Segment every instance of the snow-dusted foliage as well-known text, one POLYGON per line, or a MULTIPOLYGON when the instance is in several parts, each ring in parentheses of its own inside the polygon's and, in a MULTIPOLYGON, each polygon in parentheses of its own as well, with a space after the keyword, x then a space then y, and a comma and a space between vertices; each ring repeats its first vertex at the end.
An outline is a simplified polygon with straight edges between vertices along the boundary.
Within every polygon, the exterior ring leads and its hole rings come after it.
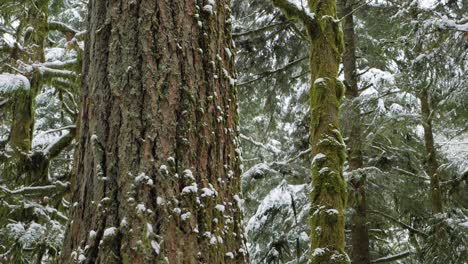
POLYGON ((0 74, 0 95, 7 96, 16 93, 16 92, 27 91, 30 89, 30 85, 29 81, 25 76, 18 74, 2 73, 4 74, 0 74))
POLYGON ((6 1, 0 2, 0 263, 55 263, 62 246, 69 205, 67 201, 70 188, 70 178, 72 166, 73 142, 79 97, 79 76, 81 69, 80 55, 83 45, 79 29, 84 29, 85 1, 68 0, 32 1, 6 1))
MULTIPOLYGON (((359 106, 363 123, 362 132, 364 167, 350 172, 346 166, 345 175, 348 181, 358 180, 366 183, 371 260, 396 260, 400 263, 424 263, 438 251, 429 243, 433 226, 430 201, 430 178, 427 174, 427 160, 421 111, 420 88, 432 78, 430 90, 434 101, 433 123, 444 203, 447 211, 457 210, 457 221, 466 222, 466 212, 458 208, 466 206, 466 198, 461 197, 466 187, 467 161, 465 124, 467 115, 466 56, 466 4, 461 1, 404 1, 397 3, 385 1, 374 1, 363 3, 356 1, 354 16, 357 46, 357 60, 359 83, 359 96, 352 100, 345 100, 341 107, 341 126, 347 143, 351 141, 350 129, 354 122, 348 110, 353 103, 359 106), (432 249, 423 251, 421 244, 432 249)), ((308 169, 311 161, 309 155, 302 155, 291 163, 282 162, 308 149, 309 104, 308 99, 307 49, 308 44, 302 36, 306 33, 300 24, 288 20, 272 8, 270 1, 259 1, 252 4, 244 1, 234 1, 235 22, 234 27, 240 76, 239 81, 242 142, 245 170, 243 178, 250 254, 252 263, 296 263, 297 251, 293 238, 300 237, 296 227, 309 235, 307 217, 298 223, 299 227, 289 224, 293 220, 291 198, 285 198, 290 187, 310 184, 308 169)), ((466 240, 465 232, 460 232, 444 242, 448 246, 454 240, 453 259, 443 259, 448 263, 458 263, 465 247, 454 245, 466 240)), ((298 214, 307 210, 309 204, 298 197, 307 197, 311 186, 290 192, 298 201, 295 206, 298 214)), ((300 263, 307 263, 307 255, 315 252, 307 252, 308 243, 301 243, 300 263)), ((349 188, 348 205, 355 203, 354 189, 349 188)), ((348 223, 346 234, 350 252, 351 228, 348 223)), ((307 1, 293 2, 307 9, 307 1)), ((443 222, 451 222, 452 217, 445 215, 443 222)), ((347 216, 354 214, 351 208, 347 210, 347 216)), ((437 249, 449 251, 445 245, 437 249)))

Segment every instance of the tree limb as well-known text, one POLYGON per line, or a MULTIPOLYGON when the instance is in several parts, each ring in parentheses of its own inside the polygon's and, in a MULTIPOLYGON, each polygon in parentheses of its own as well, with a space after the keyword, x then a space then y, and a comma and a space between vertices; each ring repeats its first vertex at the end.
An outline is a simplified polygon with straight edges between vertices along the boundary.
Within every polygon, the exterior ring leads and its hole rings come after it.
POLYGON ((279 26, 283 26, 288 24, 291 22, 289 21, 286 21, 278 23, 270 24, 269 24, 263 27, 251 30, 244 31, 244 32, 234 33, 231 35, 235 38, 237 38, 254 34, 279 26))
POLYGON ((420 235, 424 237, 427 237, 427 234, 419 230, 414 228, 407 224, 406 224, 395 218, 394 217, 379 211, 371 210, 367 211, 370 213, 379 215, 384 217, 396 223, 406 229, 413 233, 415 233, 420 235))
POLYGON ((64 34, 64 35, 71 34, 74 36, 78 33, 79 33, 79 31, 74 29, 71 27, 61 22, 55 21, 50 21, 48 22, 49 30, 58 31, 64 34))
POLYGON ((69 129, 69 133, 64 135, 57 140, 57 141, 50 145, 45 149, 43 151, 45 157, 49 160, 53 159, 59 155, 63 150, 69 146, 75 137, 76 131, 76 126, 70 126, 69 129))
POLYGON ((264 149, 274 154, 275 155, 277 155, 282 152, 278 149, 268 144, 268 145, 263 144, 243 134, 240 134, 239 137, 244 140, 256 146, 264 149))
POLYGON ((410 255, 412 253, 409 251, 404 251, 404 252, 393 255, 380 258, 373 260, 371 260, 371 263, 385 263, 394 261, 400 259, 404 258, 410 255))
POLYGON ((247 81, 237 84, 238 87, 247 85, 251 83, 255 82, 262 79, 263 78, 270 76, 274 74, 288 69, 289 68, 294 66, 307 59, 308 59, 308 56, 306 56, 288 63, 283 67, 277 69, 271 70, 270 70, 260 73, 254 75, 257 76, 257 77, 247 81))
POLYGON ((272 0, 273 5, 281 10, 288 18, 293 20, 297 20, 301 23, 307 28, 311 29, 315 28, 317 23, 316 21, 315 14, 307 12, 307 11, 301 8, 300 8, 293 3, 287 0, 272 0))

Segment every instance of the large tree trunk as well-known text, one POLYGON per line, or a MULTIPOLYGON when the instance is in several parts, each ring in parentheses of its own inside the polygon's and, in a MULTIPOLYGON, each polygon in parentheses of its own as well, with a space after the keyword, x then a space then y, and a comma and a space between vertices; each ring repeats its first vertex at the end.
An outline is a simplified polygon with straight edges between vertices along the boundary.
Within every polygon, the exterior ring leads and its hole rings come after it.
POLYGON ((309 0, 309 11, 304 10, 287 0, 272 0, 273 4, 279 8, 291 19, 299 20, 304 26, 310 39, 310 67, 312 84, 310 91, 310 106, 311 112, 310 135, 310 142, 314 158, 312 164, 312 181, 313 189, 311 195, 311 263, 325 263, 334 264, 349 263, 349 259, 345 252, 345 239, 344 230, 345 224, 344 209, 346 205, 346 183, 343 176, 343 166, 346 156, 346 151, 339 127, 338 115, 341 100, 344 94, 344 84, 337 79, 339 66, 344 46, 343 33, 337 19, 336 0, 309 0))
POLYGON ((83 64, 83 91, 75 177, 73 181, 73 205, 62 254, 63 264, 81 260, 85 263, 245 263, 240 192, 240 159, 237 147, 237 119, 236 90, 233 85, 234 65, 230 27, 230 1, 121 0, 117 1, 91 0, 89 4, 88 33, 83 64))
POLYGON ((351 229, 352 259, 352 263, 357 264, 370 264, 369 243, 369 239, 367 221, 367 207, 365 185, 365 176, 361 175, 353 174, 353 171, 360 169, 363 165, 361 130, 362 124, 358 99, 359 95, 358 80, 356 64, 356 51, 354 26, 353 5, 356 1, 344 0, 339 0, 341 17, 345 17, 343 22, 343 26, 345 46, 345 51, 343 55, 343 64, 346 88, 346 96, 349 100, 349 111, 351 127, 348 146, 349 152, 348 156, 349 171, 353 176, 350 181, 353 192, 349 195, 352 197, 350 203, 353 209, 350 223, 351 229))
POLYGON ((424 131, 424 136, 426 152, 427 156, 426 165, 426 171, 430 178, 430 187, 431 203, 432 213, 435 214, 442 213, 443 209, 442 202, 442 195, 441 193, 439 176, 437 172, 439 166, 437 160, 436 156, 436 152, 433 135, 432 122, 432 117, 433 115, 431 107, 431 102, 430 97, 428 92, 428 88, 423 88, 420 95, 421 105, 421 112, 424 131))

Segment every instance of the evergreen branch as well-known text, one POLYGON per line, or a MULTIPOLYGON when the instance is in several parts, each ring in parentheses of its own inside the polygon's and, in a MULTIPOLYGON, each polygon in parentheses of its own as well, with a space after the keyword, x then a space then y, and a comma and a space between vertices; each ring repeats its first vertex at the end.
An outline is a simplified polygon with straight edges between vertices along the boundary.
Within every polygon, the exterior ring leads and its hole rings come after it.
POLYGON ((294 24, 291 24, 290 27, 295 34, 296 34, 302 39, 308 42, 309 44, 311 40, 305 35, 301 32, 299 28, 294 24))
POLYGON ((55 129, 52 129, 41 133, 36 136, 36 137, 40 137, 46 134, 57 132, 64 130, 71 129, 76 129, 76 125, 70 125, 72 126, 67 126, 55 129))
POLYGON ((420 179, 425 181, 429 181, 430 179, 430 178, 422 176, 417 175, 411 172, 398 168, 392 168, 393 170, 403 173, 405 175, 420 179))
POLYGON ((250 35, 255 34, 274 28, 278 26, 282 26, 286 25, 290 23, 290 21, 286 21, 282 22, 273 24, 269 24, 263 27, 255 29, 237 33, 234 33, 231 35, 235 38, 237 38, 250 35))
POLYGON ((270 76, 274 74, 288 69, 289 68, 294 66, 307 59, 308 59, 308 56, 306 56, 299 59, 290 62, 283 67, 276 69, 267 71, 260 73, 254 75, 259 77, 257 77, 252 79, 244 82, 237 85, 238 87, 247 85, 254 82, 258 81, 266 77, 270 76))
POLYGON ((282 151, 268 144, 266 145, 253 139, 253 138, 247 136, 243 134, 240 134, 239 137, 244 140, 256 146, 264 149, 274 154, 275 155, 277 155, 282 152, 282 151))
MULTIPOLYGON (((72 59, 63 63, 58 62, 46 63, 41 63, 27 64, 21 61, 18 62, 21 66, 28 70, 29 75, 30 74, 35 71, 38 71, 41 76, 45 79, 49 80, 55 78, 61 78, 75 80, 79 76, 75 72, 68 70, 63 70, 49 67, 47 66, 58 67, 61 65, 64 67, 69 66, 75 62, 72 59)), ((26 73, 22 74, 26 76, 26 73)))
POLYGON ((363 87, 359 89, 358 88, 358 93, 360 93, 374 86, 375 85, 371 83, 369 84, 364 85, 364 87, 363 87))
POLYGON ((62 61, 46 62, 41 64, 41 66, 42 66, 53 69, 69 69, 74 67, 77 65, 78 61, 77 59, 72 59, 70 60, 62 61))
POLYGON ((370 70, 374 68, 370 67, 368 67, 368 68, 359 73, 356 74, 356 77, 359 77, 370 71, 370 70))
POLYGON ((7 105, 10 100, 10 98, 5 98, 7 99, 1 99, 0 104, 0 109, 6 105, 7 105))
POLYGON ((353 14, 362 7, 366 5, 372 1, 373 0, 369 0, 369 1, 363 3, 354 9, 352 10, 348 13, 344 15, 344 16, 337 20, 337 22, 341 22, 342 21, 347 17, 353 14))
POLYGON ((466 181, 468 180, 468 169, 467 169, 458 177, 454 179, 442 182, 441 181, 441 186, 445 186, 449 184, 453 185, 452 186, 449 191, 449 195, 450 193, 451 195, 456 188, 461 182, 466 181))
POLYGON ((43 195, 51 192, 56 190, 56 185, 46 185, 44 186, 40 186, 24 187, 17 189, 11 190, 4 186, 0 186, 0 190, 8 194, 15 195, 25 195, 29 196, 36 195, 43 195))
POLYGON ((313 29, 315 28, 317 23, 316 21, 315 14, 307 12, 307 11, 302 8, 300 8, 293 3, 288 0, 272 0, 272 4, 276 7, 280 9, 288 18, 293 20, 297 20, 301 23, 307 28, 313 29))
POLYGON ((406 251, 393 255, 384 257, 373 260, 371 260, 371 263, 385 263, 390 262, 404 258, 408 257, 411 253, 410 251, 406 251))
POLYGON ((379 215, 388 219, 396 223, 402 227, 410 231, 410 232, 418 234, 424 237, 427 237, 427 234, 419 230, 414 228, 411 226, 407 224, 402 222, 394 217, 379 211, 371 210, 367 211, 370 213, 379 215))
POLYGON ((70 79, 74 80, 78 77, 76 73, 72 71, 66 70, 62 70, 50 68, 40 65, 33 65, 40 73, 43 77, 44 79, 48 79, 49 80, 53 78, 59 78, 70 79))
POLYGON ((55 21, 50 21, 48 22, 49 28, 49 30, 54 31, 58 31, 65 35, 68 41, 72 40, 74 38, 81 40, 83 39, 86 33, 86 31, 79 31, 73 28, 72 27, 61 22, 55 21))
POLYGON ((283 162, 284 163, 288 164, 291 163, 296 160, 307 154, 311 153, 312 149, 313 148, 309 148, 305 150, 300 152, 295 156, 283 162))
POLYGON ((69 146, 75 137, 76 131, 76 126, 71 126, 68 128, 70 132, 66 134, 61 137, 55 142, 43 150, 44 156, 49 160, 53 159, 59 155, 63 150, 69 146))
POLYGON ((68 25, 65 24, 61 22, 55 21, 50 21, 48 22, 49 30, 58 31, 64 34, 64 35, 68 34, 72 34, 74 37, 78 32, 79 34, 79 31, 74 29, 68 25))

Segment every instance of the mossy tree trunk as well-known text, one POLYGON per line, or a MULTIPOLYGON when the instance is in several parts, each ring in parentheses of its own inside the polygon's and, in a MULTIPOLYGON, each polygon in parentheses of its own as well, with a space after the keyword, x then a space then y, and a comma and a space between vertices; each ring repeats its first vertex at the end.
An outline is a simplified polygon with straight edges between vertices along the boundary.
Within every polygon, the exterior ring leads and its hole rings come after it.
MULTIPOLYGON (((19 151, 28 153, 31 149, 32 137, 34 127, 35 97, 42 87, 41 76, 40 72, 34 72, 30 78, 31 89, 26 92, 18 94, 13 107, 13 122, 9 139, 9 144, 14 148, 19 151)), ((22 30, 24 33, 24 46, 28 49, 21 59, 29 63, 40 63, 45 61, 44 47, 48 32, 47 26, 48 12, 48 1, 33 1, 28 11, 27 23, 28 27, 22 30)))
POLYGON ((91 0, 89 4, 88 31, 84 56, 82 101, 75 177, 72 181, 73 202, 62 254, 62 263, 145 263, 245 263, 240 192, 240 161, 237 138, 238 133, 237 120, 236 90, 233 85, 234 67, 230 23, 230 1, 215 1, 129 0, 111 1, 91 0))
POLYGON ((427 157, 426 162, 426 171, 430 179, 430 193, 431 207, 433 215, 443 212, 442 197, 442 193, 441 193, 439 176, 437 171, 439 166, 436 155, 436 151, 433 134, 432 122, 433 114, 433 110, 431 107, 431 99, 428 91, 429 87, 426 87, 421 90, 419 97, 421 101, 421 112, 422 120, 424 131, 424 139, 427 157))
POLYGON ((361 128, 364 126, 361 119, 359 103, 359 95, 358 80, 356 64, 356 50, 354 24, 353 8, 357 3, 352 0, 339 0, 339 6, 341 17, 345 17, 343 20, 343 27, 345 46, 345 51, 343 55, 343 63, 346 91, 346 96, 349 101, 349 119, 351 124, 348 147, 348 159, 349 171, 352 176, 350 180, 352 191, 349 204, 353 208, 350 222, 351 232, 351 241, 352 251, 351 253, 352 263, 359 264, 370 264, 369 243, 369 238, 367 222, 367 200, 365 186, 366 176, 352 172, 363 167, 362 144, 362 132, 361 128))
MULTIPOLYGON (((15 94, 12 107, 12 123, 8 142, 14 151, 16 161, 10 164, 16 168, 16 175, 26 174, 25 184, 37 184, 47 179, 46 168, 34 168, 36 164, 32 164, 28 155, 32 148, 32 143, 35 118, 35 103, 36 97, 42 88, 43 83, 41 74, 37 69, 28 76, 30 83, 30 88, 21 93, 15 94)), ((49 0, 43 1, 32 1, 28 8, 26 21, 19 30, 24 36, 24 43, 25 51, 20 58, 27 63, 41 63, 45 61, 45 55, 44 50, 46 43, 48 32, 48 16, 49 0)))
POLYGON ((325 0, 309 1, 310 12, 306 11, 287 0, 272 0, 273 4, 280 9, 288 17, 299 21, 306 28, 310 41, 310 67, 312 84, 310 90, 311 121, 310 126, 310 142, 314 158, 312 164, 312 181, 313 189, 311 195, 311 263, 349 263, 349 259, 345 252, 345 239, 344 230, 345 222, 344 211, 346 204, 346 183, 343 176, 343 164, 346 158, 345 147, 339 128, 338 118, 340 103, 344 93, 344 86, 337 78, 339 65, 344 47, 343 34, 337 18, 336 0, 325 0))

